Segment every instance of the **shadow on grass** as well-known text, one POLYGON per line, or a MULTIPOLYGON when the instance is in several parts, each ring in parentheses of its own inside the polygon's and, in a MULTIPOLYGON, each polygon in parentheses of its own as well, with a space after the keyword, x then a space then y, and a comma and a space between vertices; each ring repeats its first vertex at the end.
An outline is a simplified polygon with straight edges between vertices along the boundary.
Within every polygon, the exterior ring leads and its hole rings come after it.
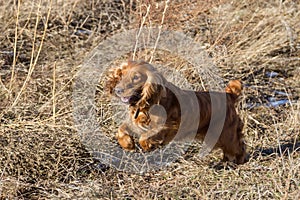
MULTIPOLYGON (((272 147, 267 148, 257 147, 252 152, 248 151, 247 160, 245 164, 246 164, 252 160, 252 159, 257 160, 263 158, 264 160, 268 160, 273 159, 276 157, 286 157, 296 152, 300 152, 300 140, 292 140, 288 141, 285 141, 280 143, 278 146, 272 147)), ((226 170, 235 169, 239 166, 238 165, 228 162, 221 162, 223 161, 216 163, 210 163, 210 167, 214 168, 216 170, 226 170)))
POLYGON ((289 141, 285 141, 281 143, 277 146, 276 147, 264 148, 258 147, 251 153, 250 157, 254 159, 258 159, 260 157, 268 157, 272 158, 276 156, 288 156, 294 152, 300 152, 300 140, 291 140, 289 141))
MULTIPOLYGON (((263 158, 264 160, 268 160, 273 159, 277 156, 281 157, 284 156, 286 157, 290 155, 294 152, 300 152, 300 140, 292 140, 288 141, 285 141, 280 143, 278 146, 272 147, 267 148, 257 147, 252 151, 248 150, 247 161, 244 163, 246 164, 253 159, 256 160, 263 158)), ((226 170, 235 169, 239 166, 238 165, 228 162, 218 161, 220 162, 212 162, 208 165, 217 170, 226 170)), ((101 172, 106 172, 110 167, 102 163, 98 160, 96 159, 93 161, 95 162, 88 166, 88 167, 101 172)), ((194 146, 190 148, 189 147, 188 153, 185 154, 183 158, 187 160, 191 158, 197 153, 199 149, 194 146)), ((89 171, 90 169, 85 172, 89 171)))

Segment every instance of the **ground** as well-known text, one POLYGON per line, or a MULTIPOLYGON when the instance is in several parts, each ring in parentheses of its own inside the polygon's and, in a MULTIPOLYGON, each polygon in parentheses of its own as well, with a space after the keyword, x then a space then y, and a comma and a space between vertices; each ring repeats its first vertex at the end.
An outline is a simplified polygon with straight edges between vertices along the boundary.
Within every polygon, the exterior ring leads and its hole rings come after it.
MULTIPOLYGON (((81 0, 53 1, 16 1, 10 0, 0 2, 0 122, 0 199, 58 199, 89 198, 112 199, 300 199, 300 138, 299 117, 300 105, 299 101, 300 69, 300 2, 295 0, 276 1, 254 0, 214 0, 202 1, 190 0, 168 1, 113 1, 107 0, 85 1, 81 0), (221 158, 221 151, 215 151, 204 158, 198 158, 199 144, 195 144, 180 158, 162 170, 139 174, 128 173, 103 165, 99 159, 95 159, 82 142, 73 118, 73 94, 76 75, 90 52, 106 39, 123 31, 143 26, 152 27, 161 25, 166 30, 180 31, 202 45, 218 69, 219 76, 226 81, 234 78, 242 80, 244 87, 243 94, 237 109, 245 124, 244 131, 249 154, 249 161, 242 165, 236 166, 219 162, 221 158)), ((189 65, 187 61, 157 52, 153 62, 175 67, 189 65)), ((116 128, 110 124, 106 133, 113 138, 116 128)), ((146 60, 150 59, 149 52, 139 52, 139 56, 146 60)), ((101 113, 101 100, 97 99, 97 110, 101 113)), ((188 77, 192 85, 197 83, 194 78, 188 77)), ((97 92, 103 89, 101 80, 97 92)))

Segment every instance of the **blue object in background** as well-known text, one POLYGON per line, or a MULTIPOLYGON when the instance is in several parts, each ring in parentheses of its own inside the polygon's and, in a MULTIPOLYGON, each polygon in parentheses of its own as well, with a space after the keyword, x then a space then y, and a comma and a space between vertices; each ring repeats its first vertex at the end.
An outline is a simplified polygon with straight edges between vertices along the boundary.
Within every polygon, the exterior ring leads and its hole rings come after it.
POLYGON ((279 73, 272 71, 271 72, 267 72, 265 73, 267 77, 272 78, 277 76, 278 74, 279 76, 279 73))

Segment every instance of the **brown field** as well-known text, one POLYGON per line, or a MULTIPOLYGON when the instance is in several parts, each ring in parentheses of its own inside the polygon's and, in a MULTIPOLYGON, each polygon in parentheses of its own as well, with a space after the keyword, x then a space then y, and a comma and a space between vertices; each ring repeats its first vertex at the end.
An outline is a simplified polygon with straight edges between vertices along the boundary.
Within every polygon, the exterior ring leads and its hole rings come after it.
MULTIPOLYGON (((95 0, 91 1, 78 0, 18 1, 8 0, 0 3, 0 199, 73 199, 77 198, 98 199, 300 199, 300 100, 300 2, 296 0, 224 0, 128 1, 95 0), (198 157, 199 144, 195 144, 179 159, 164 169, 143 174, 135 174, 119 171, 112 167, 104 167, 101 161, 93 157, 82 143, 79 135, 74 125, 72 95, 76 74, 91 51, 101 42, 117 33, 142 26, 160 26, 166 29, 181 31, 204 46, 218 68, 221 77, 226 81, 235 78, 242 80, 245 86, 238 110, 245 123, 244 131, 249 154, 249 162, 239 166, 220 164, 221 152, 217 150, 202 159, 198 157), (271 98, 288 102, 275 107, 266 105, 271 98)), ((157 62, 171 66, 187 65, 187 61, 157 52, 157 62)), ((112 138, 116 129, 112 121, 106 131, 112 138)), ((146 52, 139 52, 140 58, 149 59, 146 52)), ((99 99, 97 106, 102 105, 99 99)), ((198 84, 191 79, 192 84, 198 84)))

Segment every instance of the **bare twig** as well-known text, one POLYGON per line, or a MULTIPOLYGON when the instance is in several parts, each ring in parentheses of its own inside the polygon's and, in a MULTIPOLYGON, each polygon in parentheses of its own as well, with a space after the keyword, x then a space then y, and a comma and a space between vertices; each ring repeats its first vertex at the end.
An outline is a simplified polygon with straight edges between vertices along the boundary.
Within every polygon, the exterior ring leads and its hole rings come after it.
POLYGON ((159 28, 158 36, 157 37, 154 48, 151 53, 151 56, 149 62, 151 63, 154 56, 155 50, 156 52, 157 45, 159 41, 161 33, 162 26, 163 26, 166 13, 168 6, 169 0, 166 0, 165 3, 165 5, 161 21, 159 28))
POLYGON ((138 41, 139 36, 140 38, 141 31, 145 23, 147 17, 150 11, 151 6, 152 5, 148 4, 146 13, 142 18, 141 24, 138 32, 136 37, 136 41, 133 54, 133 60, 135 59, 137 48, 139 39, 138 41))
POLYGON ((13 57, 12 72, 10 81, 9 90, 11 94, 11 92, 13 83, 15 76, 15 71, 17 55, 17 50, 18 34, 19 17, 20 11, 20 7, 21 1, 19 0, 17 2, 17 9, 16 18, 15 29, 14 46, 13 57))

